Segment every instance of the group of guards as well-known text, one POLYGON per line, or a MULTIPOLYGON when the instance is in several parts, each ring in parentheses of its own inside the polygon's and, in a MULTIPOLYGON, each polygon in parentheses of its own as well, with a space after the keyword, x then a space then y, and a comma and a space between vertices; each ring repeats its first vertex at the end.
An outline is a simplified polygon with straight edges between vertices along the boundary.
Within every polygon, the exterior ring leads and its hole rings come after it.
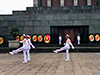
MULTIPOLYGON (((23 45, 23 46, 17 49, 12 51, 13 52, 8 52, 12 55, 14 55, 16 53, 23 51, 24 59, 23 63, 26 63, 30 61, 30 51, 31 47, 34 48, 36 47, 31 43, 30 38, 30 36, 28 35, 23 34, 24 40, 19 42, 24 44, 23 45)), ((69 50, 71 45, 72 49, 74 49, 73 43, 72 45, 70 38, 69 40, 69 36, 70 37, 67 33, 66 36, 66 42, 64 44, 65 46, 59 49, 55 50, 52 51, 55 53, 57 53, 61 51, 66 50, 66 56, 67 54, 66 59, 65 61, 69 61, 70 60, 69 57, 69 50)))
POLYGON ((30 38, 30 36, 28 35, 23 34, 23 36, 24 40, 19 42, 24 44, 23 45, 23 46, 17 49, 12 51, 13 52, 8 52, 12 55, 14 55, 16 53, 23 51, 24 59, 23 63, 28 63, 26 62, 30 61, 30 51, 31 47, 34 48, 36 47, 31 43, 30 38))

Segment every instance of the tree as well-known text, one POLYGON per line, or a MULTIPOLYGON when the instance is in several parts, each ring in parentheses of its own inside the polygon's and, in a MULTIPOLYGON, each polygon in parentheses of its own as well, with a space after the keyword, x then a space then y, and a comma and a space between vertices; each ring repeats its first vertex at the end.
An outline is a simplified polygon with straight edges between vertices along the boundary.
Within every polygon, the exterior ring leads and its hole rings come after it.
POLYGON ((20 35, 19 29, 15 26, 13 26, 10 30, 10 35, 12 35, 14 40, 15 40, 17 35, 20 35))

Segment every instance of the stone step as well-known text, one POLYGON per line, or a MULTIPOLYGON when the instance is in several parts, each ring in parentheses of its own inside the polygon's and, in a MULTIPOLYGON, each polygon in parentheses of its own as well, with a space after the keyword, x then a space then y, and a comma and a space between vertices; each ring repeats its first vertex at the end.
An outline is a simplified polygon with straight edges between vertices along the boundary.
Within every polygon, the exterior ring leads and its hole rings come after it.
MULTIPOLYGON (((63 47, 65 45, 53 44, 35 44, 36 47, 63 47)), ((74 46, 81 47, 100 47, 100 44, 79 44, 81 45, 74 44, 74 46)))
MULTIPOLYGON (((60 48, 64 46, 65 45, 51 44, 35 44, 36 49, 35 47, 35 49, 30 48, 32 49, 29 51, 34 52, 54 52, 52 51, 60 48)), ((74 51, 71 47, 70 52, 100 52, 100 45, 98 44, 99 45, 93 44, 95 45, 91 45, 87 44, 89 45, 83 44, 79 45, 74 45, 75 47, 74 51)), ((0 53, 8 53, 10 51, 17 49, 17 48, 1 47, 0 48, 0 53)))

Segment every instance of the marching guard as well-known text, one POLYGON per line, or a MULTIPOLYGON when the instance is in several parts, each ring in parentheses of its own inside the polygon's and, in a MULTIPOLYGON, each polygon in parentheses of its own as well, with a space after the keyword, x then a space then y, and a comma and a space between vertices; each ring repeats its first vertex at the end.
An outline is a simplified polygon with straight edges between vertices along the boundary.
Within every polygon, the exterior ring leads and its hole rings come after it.
POLYGON ((72 44, 70 39, 68 38, 70 37, 67 33, 66 36, 66 43, 64 43, 65 46, 59 49, 52 51, 55 53, 57 53, 61 51, 66 50, 66 54, 67 58, 65 61, 69 61, 70 59, 69 58, 69 54, 70 44, 73 50, 74 48, 73 44, 72 44))

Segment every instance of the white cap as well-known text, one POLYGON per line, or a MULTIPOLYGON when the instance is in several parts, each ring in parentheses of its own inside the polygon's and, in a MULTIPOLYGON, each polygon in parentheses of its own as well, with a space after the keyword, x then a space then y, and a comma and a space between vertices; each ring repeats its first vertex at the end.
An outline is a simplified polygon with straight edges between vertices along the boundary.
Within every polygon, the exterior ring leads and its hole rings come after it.
POLYGON ((25 36, 28 38, 30 38, 30 36, 28 35, 25 36))
POLYGON ((71 37, 67 34, 66 35, 67 37, 71 37))
POLYGON ((24 37, 27 35, 23 34, 23 38, 24 37))

